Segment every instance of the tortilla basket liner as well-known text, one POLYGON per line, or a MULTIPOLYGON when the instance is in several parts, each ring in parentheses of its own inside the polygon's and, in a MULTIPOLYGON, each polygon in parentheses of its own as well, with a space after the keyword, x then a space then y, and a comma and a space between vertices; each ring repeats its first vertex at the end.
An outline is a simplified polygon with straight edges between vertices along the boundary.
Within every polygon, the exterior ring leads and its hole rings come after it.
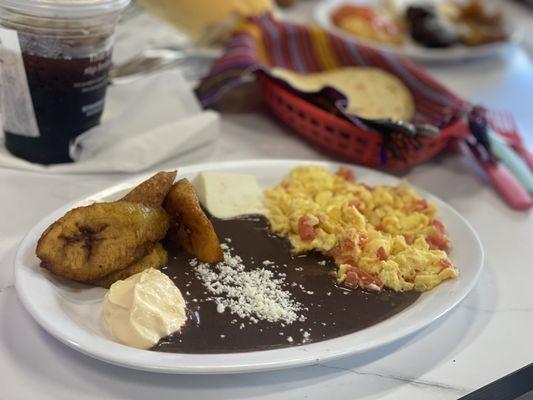
POLYGON ((346 40, 315 26, 302 25, 274 19, 270 14, 249 18, 238 26, 229 40, 222 57, 214 63, 208 76, 204 78, 196 90, 202 105, 208 107, 218 100, 226 91, 249 79, 252 74, 256 75, 267 107, 279 119, 313 144, 342 159, 376 168, 398 169, 415 165, 427 161, 439 153, 451 142, 469 135, 468 126, 464 118, 470 107, 467 102, 458 97, 409 60, 362 45, 354 41, 346 40), (380 68, 396 76, 408 87, 414 99, 416 112, 412 122, 432 124, 441 128, 441 132, 436 138, 422 137, 411 138, 398 134, 385 135, 367 127, 355 117, 344 113, 345 96, 331 87, 312 94, 299 92, 287 83, 270 75, 269 68, 280 67, 304 73, 319 72, 344 66, 363 66, 380 68))

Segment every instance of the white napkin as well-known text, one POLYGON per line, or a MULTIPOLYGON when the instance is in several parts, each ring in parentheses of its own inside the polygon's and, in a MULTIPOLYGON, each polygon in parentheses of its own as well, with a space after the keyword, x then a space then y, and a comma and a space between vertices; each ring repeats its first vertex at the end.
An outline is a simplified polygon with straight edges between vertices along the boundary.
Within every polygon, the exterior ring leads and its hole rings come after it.
POLYGON ((137 79, 131 82, 110 86, 107 93, 105 109, 101 124, 80 135, 71 146, 71 157, 77 162, 46 166, 31 163, 11 155, 0 143, 0 167, 56 173, 138 172, 150 168, 159 163, 177 156, 216 139, 219 131, 219 120, 217 112, 202 110, 189 84, 185 81, 178 70, 169 70, 137 79))

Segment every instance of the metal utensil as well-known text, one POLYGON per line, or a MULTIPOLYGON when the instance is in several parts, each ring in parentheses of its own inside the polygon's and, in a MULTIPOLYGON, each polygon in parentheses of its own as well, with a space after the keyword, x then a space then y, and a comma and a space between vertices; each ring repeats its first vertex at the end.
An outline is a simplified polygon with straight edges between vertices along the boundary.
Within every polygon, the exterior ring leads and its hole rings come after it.
POLYGON ((369 127, 384 133, 399 133, 404 134, 410 137, 420 136, 433 137, 437 136, 441 131, 435 126, 427 124, 415 124, 399 120, 391 119, 369 119, 358 117, 357 118, 369 127))
POLYGON ((416 134, 416 129, 414 125, 410 123, 398 120, 390 119, 370 119, 359 117, 355 117, 364 123, 364 124, 373 129, 386 134, 392 133, 394 132, 403 134, 413 138, 416 134))
POLYGON ((146 49, 137 56, 122 64, 112 67, 109 74, 110 79, 115 83, 122 78, 129 78, 181 65, 195 65, 192 69, 197 77, 204 73, 218 56, 218 51, 209 49, 170 47, 146 49))

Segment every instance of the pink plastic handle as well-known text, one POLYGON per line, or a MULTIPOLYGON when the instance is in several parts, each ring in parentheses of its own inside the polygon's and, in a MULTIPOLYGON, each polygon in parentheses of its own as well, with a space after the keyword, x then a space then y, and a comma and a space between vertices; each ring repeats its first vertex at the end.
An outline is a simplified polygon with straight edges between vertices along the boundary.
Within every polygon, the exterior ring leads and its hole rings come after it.
POLYGON ((500 163, 496 163, 492 164, 487 162, 479 162, 489 177, 494 187, 510 206, 518 210, 526 210, 533 206, 533 200, 514 176, 509 172, 505 166, 500 163))

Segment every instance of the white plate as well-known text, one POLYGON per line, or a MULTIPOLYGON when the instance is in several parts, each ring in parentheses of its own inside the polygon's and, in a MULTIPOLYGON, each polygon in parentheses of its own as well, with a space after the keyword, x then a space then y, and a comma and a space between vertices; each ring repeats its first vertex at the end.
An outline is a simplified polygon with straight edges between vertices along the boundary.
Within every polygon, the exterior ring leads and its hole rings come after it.
POLYGON ((407 36, 405 42, 402 46, 396 46, 388 45, 362 39, 350 34, 334 25, 331 19, 331 15, 340 5, 347 4, 361 5, 366 4, 376 4, 370 0, 329 0, 320 2, 315 8, 314 17, 317 23, 324 28, 336 34, 349 40, 356 41, 369 46, 391 53, 408 57, 414 60, 431 62, 440 61, 460 61, 481 58, 502 53, 507 50, 510 45, 519 41, 519 32, 511 26, 510 22, 506 21, 507 34, 509 39, 505 41, 470 47, 459 44, 448 48, 437 49, 427 48, 419 45, 407 36))
MULTIPOLYGON (((395 316, 368 328, 345 336, 325 341, 276 350, 225 354, 181 354, 156 352, 131 348, 114 342, 109 335, 103 321, 101 303, 106 290, 79 285, 54 277, 39 266, 35 253, 36 242, 45 228, 73 207, 116 198, 152 174, 147 174, 119 184, 58 209, 38 223, 26 236, 19 247, 15 261, 16 289, 24 305, 39 324, 52 335, 67 345, 92 357, 115 364, 138 369, 169 373, 195 373, 199 374, 232 373, 271 370, 312 364, 373 349, 401 338, 426 326, 457 305, 472 289, 482 268, 483 262, 483 251, 478 237, 466 220, 444 202, 426 193, 421 193, 437 205, 440 218, 446 223, 453 246, 450 256, 460 271, 460 278, 445 282, 430 292, 423 293, 415 303, 395 316)), ((340 164, 324 162, 276 160, 264 160, 206 164, 180 168, 178 172, 180 177, 192 178, 199 172, 208 170, 221 172, 254 174, 263 188, 274 186, 296 165, 320 164, 335 171, 340 164)), ((373 184, 398 184, 398 179, 370 169, 353 167, 358 180, 373 184)))

